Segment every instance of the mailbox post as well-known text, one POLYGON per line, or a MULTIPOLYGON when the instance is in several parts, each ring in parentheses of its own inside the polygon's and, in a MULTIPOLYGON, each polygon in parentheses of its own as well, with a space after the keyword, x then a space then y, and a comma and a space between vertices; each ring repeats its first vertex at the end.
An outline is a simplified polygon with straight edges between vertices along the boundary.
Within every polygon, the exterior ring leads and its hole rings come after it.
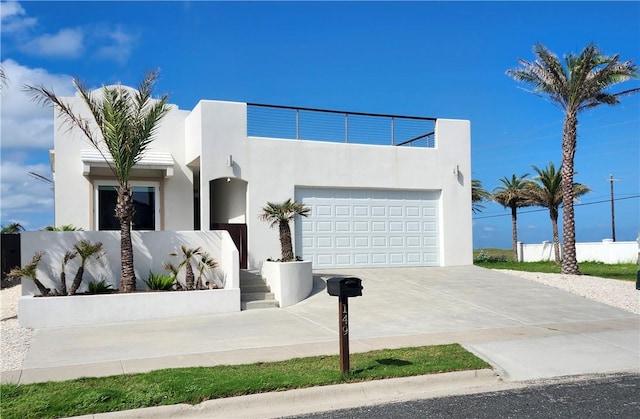
POLYGON ((327 291, 330 295, 339 297, 338 307, 340 360, 340 366, 342 374, 348 373, 350 368, 349 355, 349 320, 348 297, 362 296, 362 287, 360 278, 350 277, 334 277, 327 280, 327 291))

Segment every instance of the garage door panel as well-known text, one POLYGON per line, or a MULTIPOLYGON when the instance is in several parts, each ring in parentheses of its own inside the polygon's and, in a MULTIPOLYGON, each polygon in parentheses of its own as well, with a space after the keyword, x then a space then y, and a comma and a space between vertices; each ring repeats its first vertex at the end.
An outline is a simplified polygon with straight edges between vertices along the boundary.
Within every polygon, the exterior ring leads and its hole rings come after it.
POLYGON ((297 188, 295 198, 312 209, 309 217, 296 223, 296 245, 303 258, 312 260, 315 268, 385 266, 439 266, 438 233, 438 213, 440 193, 429 191, 370 190, 364 189, 297 188))

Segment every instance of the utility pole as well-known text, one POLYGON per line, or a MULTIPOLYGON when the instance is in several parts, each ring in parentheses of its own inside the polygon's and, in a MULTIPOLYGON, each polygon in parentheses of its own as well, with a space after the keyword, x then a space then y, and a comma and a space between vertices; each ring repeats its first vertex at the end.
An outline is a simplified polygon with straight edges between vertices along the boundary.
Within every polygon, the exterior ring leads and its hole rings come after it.
POLYGON ((614 179, 611 173, 608 179, 610 183, 610 189, 611 211, 611 217, 612 235, 612 239, 614 243, 616 241, 615 224, 614 200, 614 189, 613 182, 621 179, 614 179))

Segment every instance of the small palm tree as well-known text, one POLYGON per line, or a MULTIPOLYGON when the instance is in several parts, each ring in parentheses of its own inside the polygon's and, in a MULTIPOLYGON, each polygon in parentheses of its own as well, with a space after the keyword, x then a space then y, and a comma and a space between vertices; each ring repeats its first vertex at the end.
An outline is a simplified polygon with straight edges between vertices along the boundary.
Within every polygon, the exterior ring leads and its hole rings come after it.
POLYGON ((102 87, 102 97, 95 96, 77 79, 73 79, 73 84, 89 110, 91 119, 74 112, 70 105, 55 95, 53 91, 42 86, 24 86, 25 91, 36 101, 51 105, 56 108, 69 126, 80 130, 91 144, 98 150, 118 181, 117 202, 115 212, 120 224, 121 242, 121 271, 120 292, 134 292, 136 287, 131 236, 131 228, 134 212, 134 207, 130 177, 133 166, 139 162, 153 140, 159 123, 169 109, 166 95, 157 100, 152 99, 153 87, 157 80, 158 70, 147 73, 135 94, 122 85, 102 87), (94 123, 98 128, 98 133, 94 129, 94 123))
POLYGON ((624 82, 632 78, 638 78, 637 67, 631 60, 620 62, 619 55, 609 56, 603 54, 595 44, 588 44, 579 55, 571 53, 564 56, 566 68, 562 64, 558 57, 541 44, 536 44, 533 49, 537 59, 533 63, 519 58, 520 68, 508 70, 507 75, 518 81, 533 86, 534 94, 548 98, 564 112, 564 119, 562 143, 563 231, 563 247, 562 274, 580 274, 575 247, 574 188, 574 161, 577 145, 578 114, 582 111, 602 105, 615 105, 620 103, 620 97, 639 92, 640 88, 634 88, 615 93, 607 91, 611 86, 624 82))
POLYGON ((74 244, 75 251, 80 258, 81 262, 70 289, 68 295, 74 295, 82 282, 86 264, 93 259, 96 260, 103 256, 102 249, 103 244, 100 242, 92 243, 87 240, 82 240, 75 245, 74 244))
POLYGON ((207 271, 211 271, 216 268, 218 264, 212 256, 206 251, 202 251, 198 265, 198 272, 199 270, 197 281, 197 285, 196 285, 198 289, 203 289, 204 287, 202 279, 204 275, 207 271))
POLYGON ((40 292, 42 296, 49 295, 51 290, 43 285, 37 278, 37 267, 41 259, 44 255, 43 251, 35 253, 32 259, 29 263, 22 267, 15 267, 7 274, 7 278, 11 280, 19 280, 24 277, 32 279, 40 292))
POLYGON ((294 260, 294 255, 291 236, 291 231, 289 225, 290 221, 294 219, 296 215, 307 217, 310 213, 311 209, 298 202, 288 199, 281 203, 276 203, 268 202, 266 206, 262 208, 262 212, 258 217, 262 220, 270 223, 271 227, 279 226, 279 236, 281 247, 282 257, 282 261, 290 261, 294 260))
MULTIPOLYGON (((558 265, 561 261, 560 256, 559 243, 558 222, 559 208, 562 203, 562 182, 561 167, 557 172, 553 162, 549 162, 548 166, 543 169, 533 166, 532 167, 537 174, 533 181, 529 181, 526 193, 528 199, 533 206, 540 206, 548 209, 550 218, 552 223, 552 228, 554 248, 554 259, 558 265)), ((591 191, 589 187, 575 182, 573 186, 574 195, 575 199, 591 191)))
POLYGON ((57 226, 49 225, 42 229, 42 231, 60 231, 64 232, 73 231, 83 231, 83 229, 79 227, 75 227, 75 226, 71 224, 66 224, 68 225, 57 226))
POLYGON ((12 234, 19 233, 24 230, 24 227, 19 223, 17 222, 13 222, 6 226, 2 226, 0 233, 1 234, 12 234))
POLYGON ((472 188, 472 212, 475 213, 479 212, 484 208, 483 202, 491 199, 491 194, 483 188, 482 181, 473 179, 471 184, 472 188))
POLYGON ((525 190, 527 185, 526 177, 529 175, 527 174, 518 177, 514 173, 511 178, 504 177, 499 179, 502 184, 494 189, 492 199, 506 208, 511 208, 512 230, 512 248, 514 261, 518 261, 517 252, 517 208, 528 206, 530 205, 526 198, 525 190))
POLYGON ((62 261, 61 268, 61 275, 60 277, 61 287, 60 291, 62 295, 67 295, 66 278, 66 265, 78 255, 78 253, 75 249, 74 251, 67 251, 64 256, 62 261))
MULTIPOLYGON (((197 256, 201 256, 203 253, 202 247, 192 248, 188 248, 184 245, 180 245, 180 252, 173 252, 169 254, 172 256, 181 257, 182 259, 177 268, 178 271, 181 267, 185 267, 185 287, 187 290, 191 290, 195 289, 195 278, 192 265, 191 260, 197 256)), ((166 268, 170 267, 170 264, 165 264, 166 268)))

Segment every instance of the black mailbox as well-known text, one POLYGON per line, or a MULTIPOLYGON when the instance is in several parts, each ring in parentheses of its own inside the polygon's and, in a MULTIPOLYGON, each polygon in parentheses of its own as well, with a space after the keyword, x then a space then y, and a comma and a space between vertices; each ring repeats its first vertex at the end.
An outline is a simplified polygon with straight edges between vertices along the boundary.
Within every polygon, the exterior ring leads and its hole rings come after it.
POLYGON ((361 279, 354 277, 332 277, 327 280, 327 291, 329 295, 341 297, 351 297, 362 296, 362 290, 361 279))

